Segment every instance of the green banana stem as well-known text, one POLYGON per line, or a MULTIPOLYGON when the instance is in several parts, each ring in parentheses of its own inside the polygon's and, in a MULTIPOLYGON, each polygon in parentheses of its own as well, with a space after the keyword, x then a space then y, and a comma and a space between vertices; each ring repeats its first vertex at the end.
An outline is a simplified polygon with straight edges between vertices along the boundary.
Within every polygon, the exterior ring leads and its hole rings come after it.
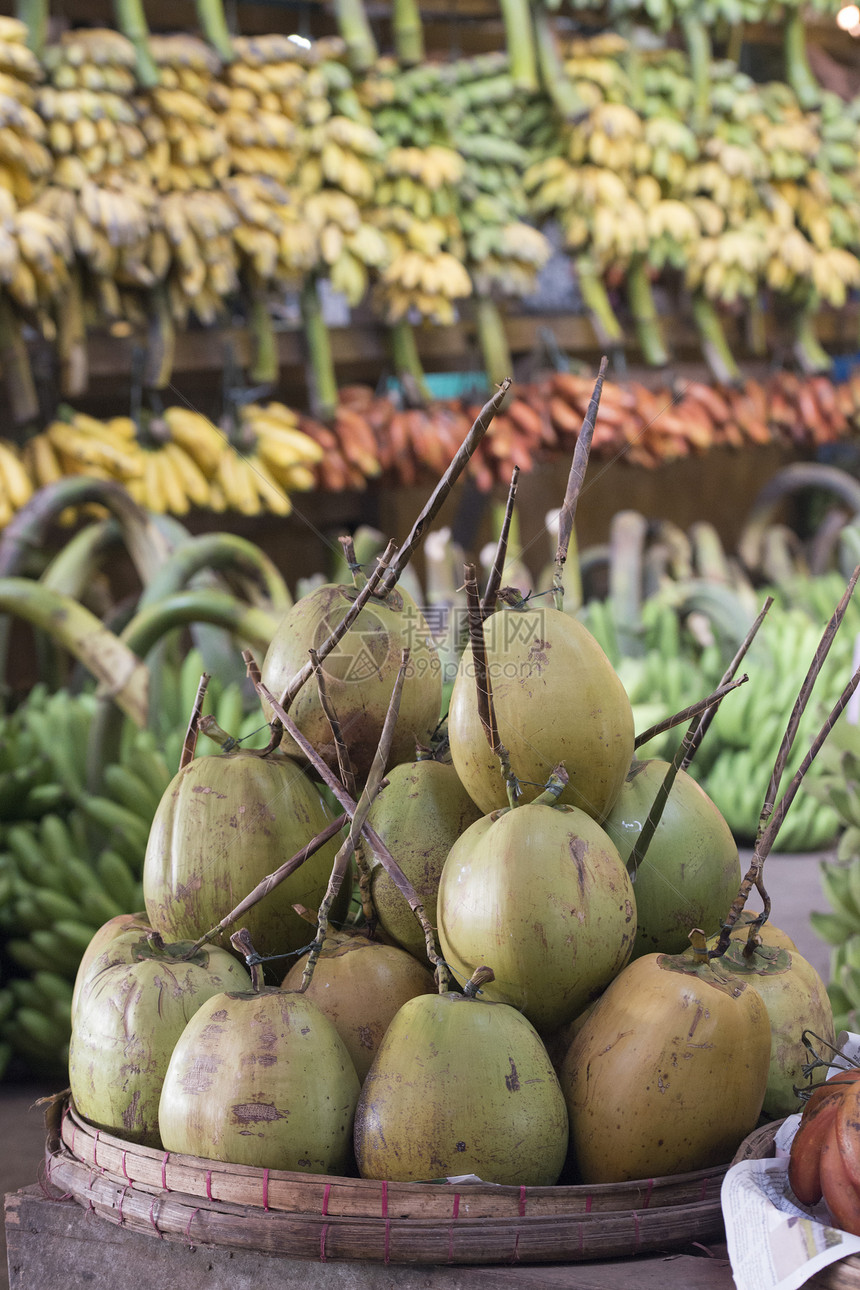
POLYGON ((694 87, 693 113, 692 120, 693 128, 698 132, 704 131, 710 115, 712 47, 708 27, 700 17, 687 14, 678 17, 689 55, 691 75, 694 87))
POLYGON ((152 606, 183 589, 198 571, 209 568, 238 575, 251 586, 263 589, 268 606, 272 612, 285 613, 292 605, 293 601, 288 587, 276 565, 255 543, 238 535, 224 532, 214 532, 192 537, 175 549, 145 587, 138 603, 138 611, 152 606))
POLYGON ((57 348, 60 365, 60 382, 61 392, 65 398, 72 399, 79 397, 86 392, 88 385, 88 356, 86 340, 86 325, 79 265, 75 264, 70 269, 68 284, 59 305, 57 323, 57 348))
POLYGON ((767 327, 767 313, 759 294, 755 293, 747 302, 745 331, 747 344, 752 355, 762 358, 766 357, 769 351, 767 327))
POLYGON ((578 255, 575 261, 580 292, 584 303, 597 333, 599 341, 603 344, 615 347, 622 345, 624 340, 623 329, 613 309, 602 277, 596 270, 590 258, 585 255, 578 255))
POLYGON ((39 580, 43 586, 79 600, 86 594, 101 566, 103 555, 112 553, 124 545, 123 527, 114 519, 107 519, 87 525, 70 538, 53 558, 39 580))
POLYGON ((27 27, 27 47, 40 59, 46 42, 49 17, 49 5, 48 0, 16 0, 15 11, 16 15, 27 27))
POLYGON ((802 371, 808 374, 827 372, 832 369, 833 360, 820 343, 816 332, 815 323, 819 302, 816 294, 812 292, 803 305, 795 310, 793 322, 793 338, 792 347, 795 358, 802 371))
POLYGON ((102 504, 115 516, 123 529, 126 545, 141 579, 145 584, 155 573, 170 551, 168 541, 146 512, 135 502, 121 485, 110 481, 79 476, 65 478, 39 490, 13 518, 0 535, 0 578, 16 574, 24 567, 31 552, 44 546, 50 529, 64 509, 94 502, 102 504))
POLYGON ((475 294, 475 320, 477 336, 481 352, 484 369, 491 387, 498 385, 513 374, 513 363, 502 316, 496 302, 488 295, 475 294))
POLYGON ((565 121, 574 122, 587 115, 587 108, 579 96, 566 72, 556 41, 549 14, 541 2, 532 7, 536 48, 541 86, 565 121))
POLYGON ((783 46, 785 79, 794 90, 802 107, 807 110, 816 107, 821 99, 821 87, 808 62, 805 25, 802 10, 798 7, 789 9, 784 15, 783 46))
POLYGON ((175 325, 164 284, 159 282, 149 293, 150 308, 146 355, 143 377, 144 386, 148 389, 163 390, 169 385, 173 370, 176 336, 175 325))
POLYGON ((416 0, 393 0, 391 15, 393 41, 397 60, 401 66, 413 66, 423 62, 425 55, 423 30, 419 6, 416 0))
POLYGON ((226 64, 231 63, 236 58, 232 38, 225 16, 222 0, 195 0, 195 7, 198 23, 205 39, 214 48, 222 62, 226 64))
POLYGON ((24 619, 53 638, 84 665, 109 693, 109 702, 139 726, 145 726, 148 714, 148 670, 128 644, 108 630, 97 617, 72 598, 28 578, 2 577, 0 581, 0 612, 24 619))
POLYGON ((338 390, 329 332, 322 315, 322 310, 318 293, 316 275, 310 274, 304 280, 301 293, 301 309, 308 352, 309 368, 310 402, 315 416, 322 420, 330 420, 336 411, 338 400, 338 390))
POLYGON ((638 511, 622 510, 612 520, 611 531, 608 597, 615 625, 619 649, 623 656, 642 656, 645 652, 642 627, 642 590, 643 556, 647 527, 646 518, 638 511))
POLYGON ((540 80, 530 6, 527 0, 499 0, 505 31, 505 37, 512 78, 517 89, 526 93, 537 93, 540 87, 540 80))
POLYGON ((0 364, 4 373, 8 397, 12 411, 12 418, 17 425, 24 425, 36 421, 39 415, 39 404, 26 344, 9 297, 4 290, 0 290, 0 364))
POLYGON ((378 48, 362 0, 335 0, 334 8, 339 32, 346 44, 348 59, 353 71, 360 73, 368 71, 378 59, 378 48))
POLYGON ((134 46, 136 53, 136 73, 139 84, 145 88, 152 88, 158 85, 160 81, 159 69, 152 56, 149 46, 149 29, 142 0, 113 0, 115 21, 118 28, 134 46))
POLYGON ((740 380, 741 374, 736 362, 729 348, 722 325, 715 307, 703 294, 696 292, 692 298, 692 309, 694 321, 699 333, 702 351, 706 361, 717 382, 723 384, 734 384, 740 380))
POLYGON ((253 338, 253 358, 249 370, 249 379, 253 384, 272 386, 277 385, 279 373, 279 354, 277 337, 263 284, 258 278, 251 284, 249 322, 251 334, 253 338))
POLYGON ((405 380, 410 385, 409 394, 428 404, 432 397, 422 365, 412 324, 405 319, 401 319, 389 326, 392 359, 398 379, 405 380))
MULTIPOLYGON (((227 593, 209 590, 177 592, 139 611, 117 639, 136 656, 140 667, 148 674, 144 658, 174 629, 203 622, 226 629, 248 643, 253 651, 264 654, 282 616, 243 603, 227 593)), ((124 724, 123 715, 114 704, 102 696, 92 720, 87 755, 87 783, 91 793, 99 790, 106 766, 119 760, 124 724)))
POLYGON ((632 260, 626 275, 626 286, 629 305, 641 351, 646 364, 653 367, 664 367, 670 360, 664 341, 661 322, 657 311, 647 265, 644 256, 636 255, 632 260))

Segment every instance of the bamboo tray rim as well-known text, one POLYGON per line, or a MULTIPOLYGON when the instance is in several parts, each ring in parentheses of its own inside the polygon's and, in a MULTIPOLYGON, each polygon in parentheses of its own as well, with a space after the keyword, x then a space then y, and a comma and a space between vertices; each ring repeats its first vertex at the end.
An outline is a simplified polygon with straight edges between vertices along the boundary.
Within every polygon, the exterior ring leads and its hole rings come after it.
POLYGON ((122 1185, 155 1194, 175 1192, 211 1203, 235 1203, 270 1213, 283 1212, 327 1217, 449 1219, 453 1210, 474 1219, 523 1218, 675 1208, 682 1205, 718 1202, 722 1181, 731 1163, 676 1175, 611 1184, 535 1186, 504 1185, 478 1182, 397 1182, 261 1168, 172 1153, 130 1142, 96 1127, 78 1113, 70 1096, 63 1095, 54 1111, 56 1144, 81 1164, 122 1185))

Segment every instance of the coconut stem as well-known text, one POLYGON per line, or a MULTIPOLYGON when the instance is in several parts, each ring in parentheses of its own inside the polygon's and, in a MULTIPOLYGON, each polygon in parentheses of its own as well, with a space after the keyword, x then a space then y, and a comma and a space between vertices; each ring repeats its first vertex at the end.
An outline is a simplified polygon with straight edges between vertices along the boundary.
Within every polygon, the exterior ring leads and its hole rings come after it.
POLYGON ((494 559, 481 605, 482 616, 487 617, 495 608, 506 560, 509 537, 517 491, 520 468, 514 465, 504 515, 494 559))
POLYGON ((373 801, 381 787, 393 739, 410 653, 409 649, 404 649, 376 752, 364 787, 355 809, 347 836, 336 855, 326 892, 319 907, 317 934, 311 946, 298 991, 304 992, 310 985, 316 964, 324 944, 331 907, 340 889, 373 801))
POLYGON ((603 386, 608 365, 608 356, 602 356, 593 392, 576 442, 563 505, 559 517, 559 538, 554 562, 553 591, 555 608, 563 612, 563 572, 573 532, 578 499, 584 479, 603 386))
POLYGON ((478 713, 491 750, 498 757, 505 782, 509 805, 515 808, 521 795, 521 788, 518 780, 512 769, 508 750, 501 742, 496 721, 490 680, 487 668, 486 649, 483 631, 483 618, 475 566, 467 563, 464 572, 464 583, 466 592, 469 629, 476 683, 478 713))
POLYGON ((560 764, 552 771, 542 793, 533 800, 532 805, 547 805, 551 806, 555 804, 569 781, 569 776, 564 766, 560 764))
POLYGON ((260 993, 263 988, 263 972, 260 958, 251 941, 249 932, 246 928, 242 928, 231 936, 231 943, 238 954, 244 958, 251 977, 252 990, 256 993, 260 993))
POLYGON ((511 378, 506 378, 481 410, 460 447, 413 525, 408 537, 381 581, 378 595, 386 595, 393 588, 427 529, 444 503, 487 431, 496 413, 501 406, 512 384, 511 378))
MULTIPOLYGON (((342 783, 352 797, 356 798, 356 782, 349 752, 337 714, 326 685, 323 670, 316 651, 310 649, 309 654, 313 665, 321 706, 330 726, 335 746, 339 773, 342 783)), ((372 926, 375 921, 375 912, 370 893, 370 871, 364 851, 363 839, 357 835, 354 849, 362 911, 365 921, 372 926)), ((348 560, 347 543, 352 546, 351 539, 341 539, 348 560)))
POLYGON ((481 987, 495 979, 495 975, 492 969, 488 965, 483 965, 476 968, 469 980, 464 985, 462 993, 469 997, 475 997, 479 992, 481 987))
POLYGON ((208 714, 199 718, 197 729, 225 752, 230 752, 237 745, 238 741, 235 736, 224 730, 218 723, 214 715, 208 714))
MULTIPOLYGON (((299 747, 322 780, 330 789, 350 817, 354 815, 356 804, 340 782, 289 716, 285 708, 271 693, 262 681, 259 667, 250 650, 244 650, 243 655, 249 677, 258 693, 272 708, 282 727, 299 747)), ((435 965, 437 984, 440 992, 447 987, 448 977, 447 968, 436 949, 434 933, 421 901, 414 888, 374 829, 365 822, 364 833, 376 858, 383 866, 419 921, 425 936, 427 958, 435 965)))
POLYGON ((338 539, 343 551, 343 557, 352 578, 353 584, 358 591, 365 585, 366 580, 361 567, 357 559, 354 541, 352 535, 344 535, 338 539))
POLYGON ((249 894, 215 926, 208 931, 194 944, 189 952, 188 958, 229 928, 252 907, 300 867, 308 859, 341 831, 347 821, 347 814, 343 813, 337 817, 299 851, 272 873, 263 878, 249 894))
MULTIPOLYGON (((860 683, 860 668, 854 672, 818 733, 775 809, 768 809, 767 799, 762 810, 751 863, 720 932, 718 943, 710 953, 710 957, 721 957, 728 947, 732 931, 745 906, 748 897, 754 886, 762 898, 763 908, 759 916, 750 924, 751 934, 757 932, 769 916, 771 902, 762 882, 762 869, 789 809, 811 764, 860 683)), ((826 627, 794 706, 778 754, 767 796, 776 795, 777 765, 781 776, 801 717, 811 693, 812 683, 820 670, 842 618, 860 573, 860 565, 854 571, 844 594, 826 627)))
POLYGON ((201 676, 189 721, 180 758, 179 767, 180 771, 193 760, 196 747, 203 702, 210 678, 210 675, 204 672, 201 676))

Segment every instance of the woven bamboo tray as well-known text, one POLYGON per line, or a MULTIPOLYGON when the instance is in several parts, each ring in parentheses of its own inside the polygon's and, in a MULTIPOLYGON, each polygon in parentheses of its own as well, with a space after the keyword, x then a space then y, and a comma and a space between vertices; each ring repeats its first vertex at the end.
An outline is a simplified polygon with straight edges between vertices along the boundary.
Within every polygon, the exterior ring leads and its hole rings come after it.
POLYGON ((569 1262, 645 1254, 723 1238, 719 1188, 728 1165, 671 1177, 612 1185, 537 1187, 496 1186, 487 1184, 404 1184, 242 1167, 140 1147, 93 1128, 65 1098, 56 1100, 48 1116, 46 1168, 52 1186, 108 1221, 160 1238, 322 1260, 361 1260, 416 1264, 481 1264, 569 1262))

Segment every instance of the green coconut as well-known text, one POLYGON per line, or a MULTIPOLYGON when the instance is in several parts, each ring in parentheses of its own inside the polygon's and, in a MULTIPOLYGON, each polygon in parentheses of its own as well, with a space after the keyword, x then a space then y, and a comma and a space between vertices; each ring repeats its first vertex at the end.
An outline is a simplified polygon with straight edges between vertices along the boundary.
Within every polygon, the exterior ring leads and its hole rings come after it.
MULTIPOLYGON (((435 991, 434 976, 410 954, 399 947, 372 940, 358 932, 330 931, 327 935, 305 994, 333 1023, 347 1047, 360 1080, 364 1079, 390 1022, 404 1003, 416 995, 435 991)), ((302 955, 291 968, 281 984, 285 990, 299 990, 309 955, 302 955)))
MULTIPOLYGON (((681 953, 689 946, 689 930, 696 926, 710 935, 719 929, 739 888, 742 879, 738 851, 732 832, 718 808, 690 775, 680 770, 675 778, 656 829, 633 878, 637 910, 637 928, 632 957, 654 952, 681 953)), ((620 793, 603 825, 627 865, 670 764, 657 759, 633 762, 620 793)))
MULTIPOLYGON (((153 819, 144 861, 143 888, 148 918, 165 940, 198 939, 222 920, 258 883, 301 849, 330 823, 331 814, 298 762, 279 754, 265 758, 254 752, 244 751, 199 757, 180 770, 165 790, 153 819)), ((260 955, 289 953, 307 943, 309 928, 293 904, 316 908, 324 896, 338 845, 335 837, 243 915, 243 921, 260 955)), ((346 883, 332 916, 336 921, 350 895, 346 883)))
POLYGON ((90 973, 93 963, 109 948, 118 943, 132 945, 139 943, 151 928, 145 912, 118 915, 108 920, 93 935, 79 962, 74 985, 71 1007, 71 1016, 74 1017, 79 997, 84 984, 90 973))
POLYGON ((228 992, 212 998, 199 1010, 177 1041, 165 1076, 159 1110, 159 1122, 164 1149, 239 1165, 323 1174, 345 1174, 351 1159, 353 1117, 360 1083, 347 1049, 333 1024, 305 995, 266 987, 260 991, 228 992))
POLYGON ((729 1163, 741 1142, 757 1125, 767 1086, 771 1044, 770 1021, 760 995, 751 985, 704 958, 650 954, 632 961, 606 989, 575 1036, 560 1066, 560 1080, 570 1119, 572 1164, 582 1183, 614 1183, 687 1172, 729 1163))
MULTIPOLYGON (((484 623, 488 672, 500 740, 509 752, 512 767, 522 783, 524 802, 538 796, 556 764, 564 764, 569 779, 560 801, 577 806, 599 821, 609 812, 625 780, 634 753, 634 724, 630 702, 622 683, 595 639, 576 618, 546 606, 522 610, 506 608, 490 615, 484 623)), ((451 755, 461 782, 485 814, 507 804, 507 796, 497 757, 490 751, 478 711, 471 645, 464 652, 452 691, 448 720, 451 755)))
POLYGON ((118 952, 116 939, 93 962, 82 986, 73 1020, 69 1059, 70 1088, 76 1109, 95 1126, 137 1143, 159 1148, 158 1109, 162 1085, 173 1049, 188 1021, 209 998, 228 989, 249 989, 250 975, 231 952, 217 947, 204 948, 185 958, 193 948, 192 941, 166 945, 151 935, 139 936, 136 946, 118 952))
MULTIPOLYGON (((395 765, 387 774, 388 783, 373 801, 368 819, 428 910, 434 912, 441 873, 450 849, 466 828, 481 817, 481 813, 461 783, 454 767, 429 757, 395 765)), ((424 934, 410 907, 384 867, 376 864, 371 874, 371 896, 380 925, 391 938, 423 962, 428 963, 424 934)))
MULTIPOLYGON (((439 720, 442 695, 441 663, 426 621, 409 593, 396 588, 383 599, 371 597, 343 638, 322 663, 328 693, 347 745, 354 774, 363 781, 375 756, 404 648, 411 651, 390 756, 391 765, 411 759, 417 743, 427 743, 439 720)), ((309 649, 319 649, 344 616, 359 593, 356 587, 326 584, 298 600, 278 626, 262 663, 262 680, 276 699, 307 663, 309 649)), ((337 754, 329 721, 321 705, 317 685, 312 680, 303 686, 289 707, 289 715, 300 731, 332 769, 337 769, 337 754)), ((290 754, 303 756, 293 741, 285 734, 281 747, 290 754)))
POLYGON ((567 1114, 557 1078, 539 1036, 524 1016, 508 1005, 450 992, 419 996, 404 1004, 390 1025, 364 1083, 355 1113, 355 1157, 364 1178, 417 1182, 470 1174, 493 1183, 528 1186, 552 1185, 557 1181, 567 1152, 567 1114))
POLYGON ((780 1119, 803 1109, 795 1090, 808 1084, 802 1068, 810 1058, 801 1036, 807 1029, 835 1049, 836 1036, 832 1008, 825 984, 814 966, 796 950, 773 942, 785 934, 776 929, 768 936, 768 923, 762 927, 762 940, 771 942, 755 946, 750 954, 745 953, 745 941, 739 937, 731 939, 726 951, 717 961, 725 974, 738 977, 757 991, 766 1007, 771 1027, 771 1049, 767 1086, 762 1110, 767 1119, 780 1119))
POLYGON ((620 971, 630 958, 636 927, 636 903, 630 877, 609 835, 587 814, 575 807, 531 803, 491 814, 472 824, 453 846, 443 869, 437 900, 438 935, 443 958, 458 977, 465 980, 482 962, 492 963, 495 979, 484 987, 487 997, 518 1007, 540 1032, 553 1031, 571 1021, 620 971))

